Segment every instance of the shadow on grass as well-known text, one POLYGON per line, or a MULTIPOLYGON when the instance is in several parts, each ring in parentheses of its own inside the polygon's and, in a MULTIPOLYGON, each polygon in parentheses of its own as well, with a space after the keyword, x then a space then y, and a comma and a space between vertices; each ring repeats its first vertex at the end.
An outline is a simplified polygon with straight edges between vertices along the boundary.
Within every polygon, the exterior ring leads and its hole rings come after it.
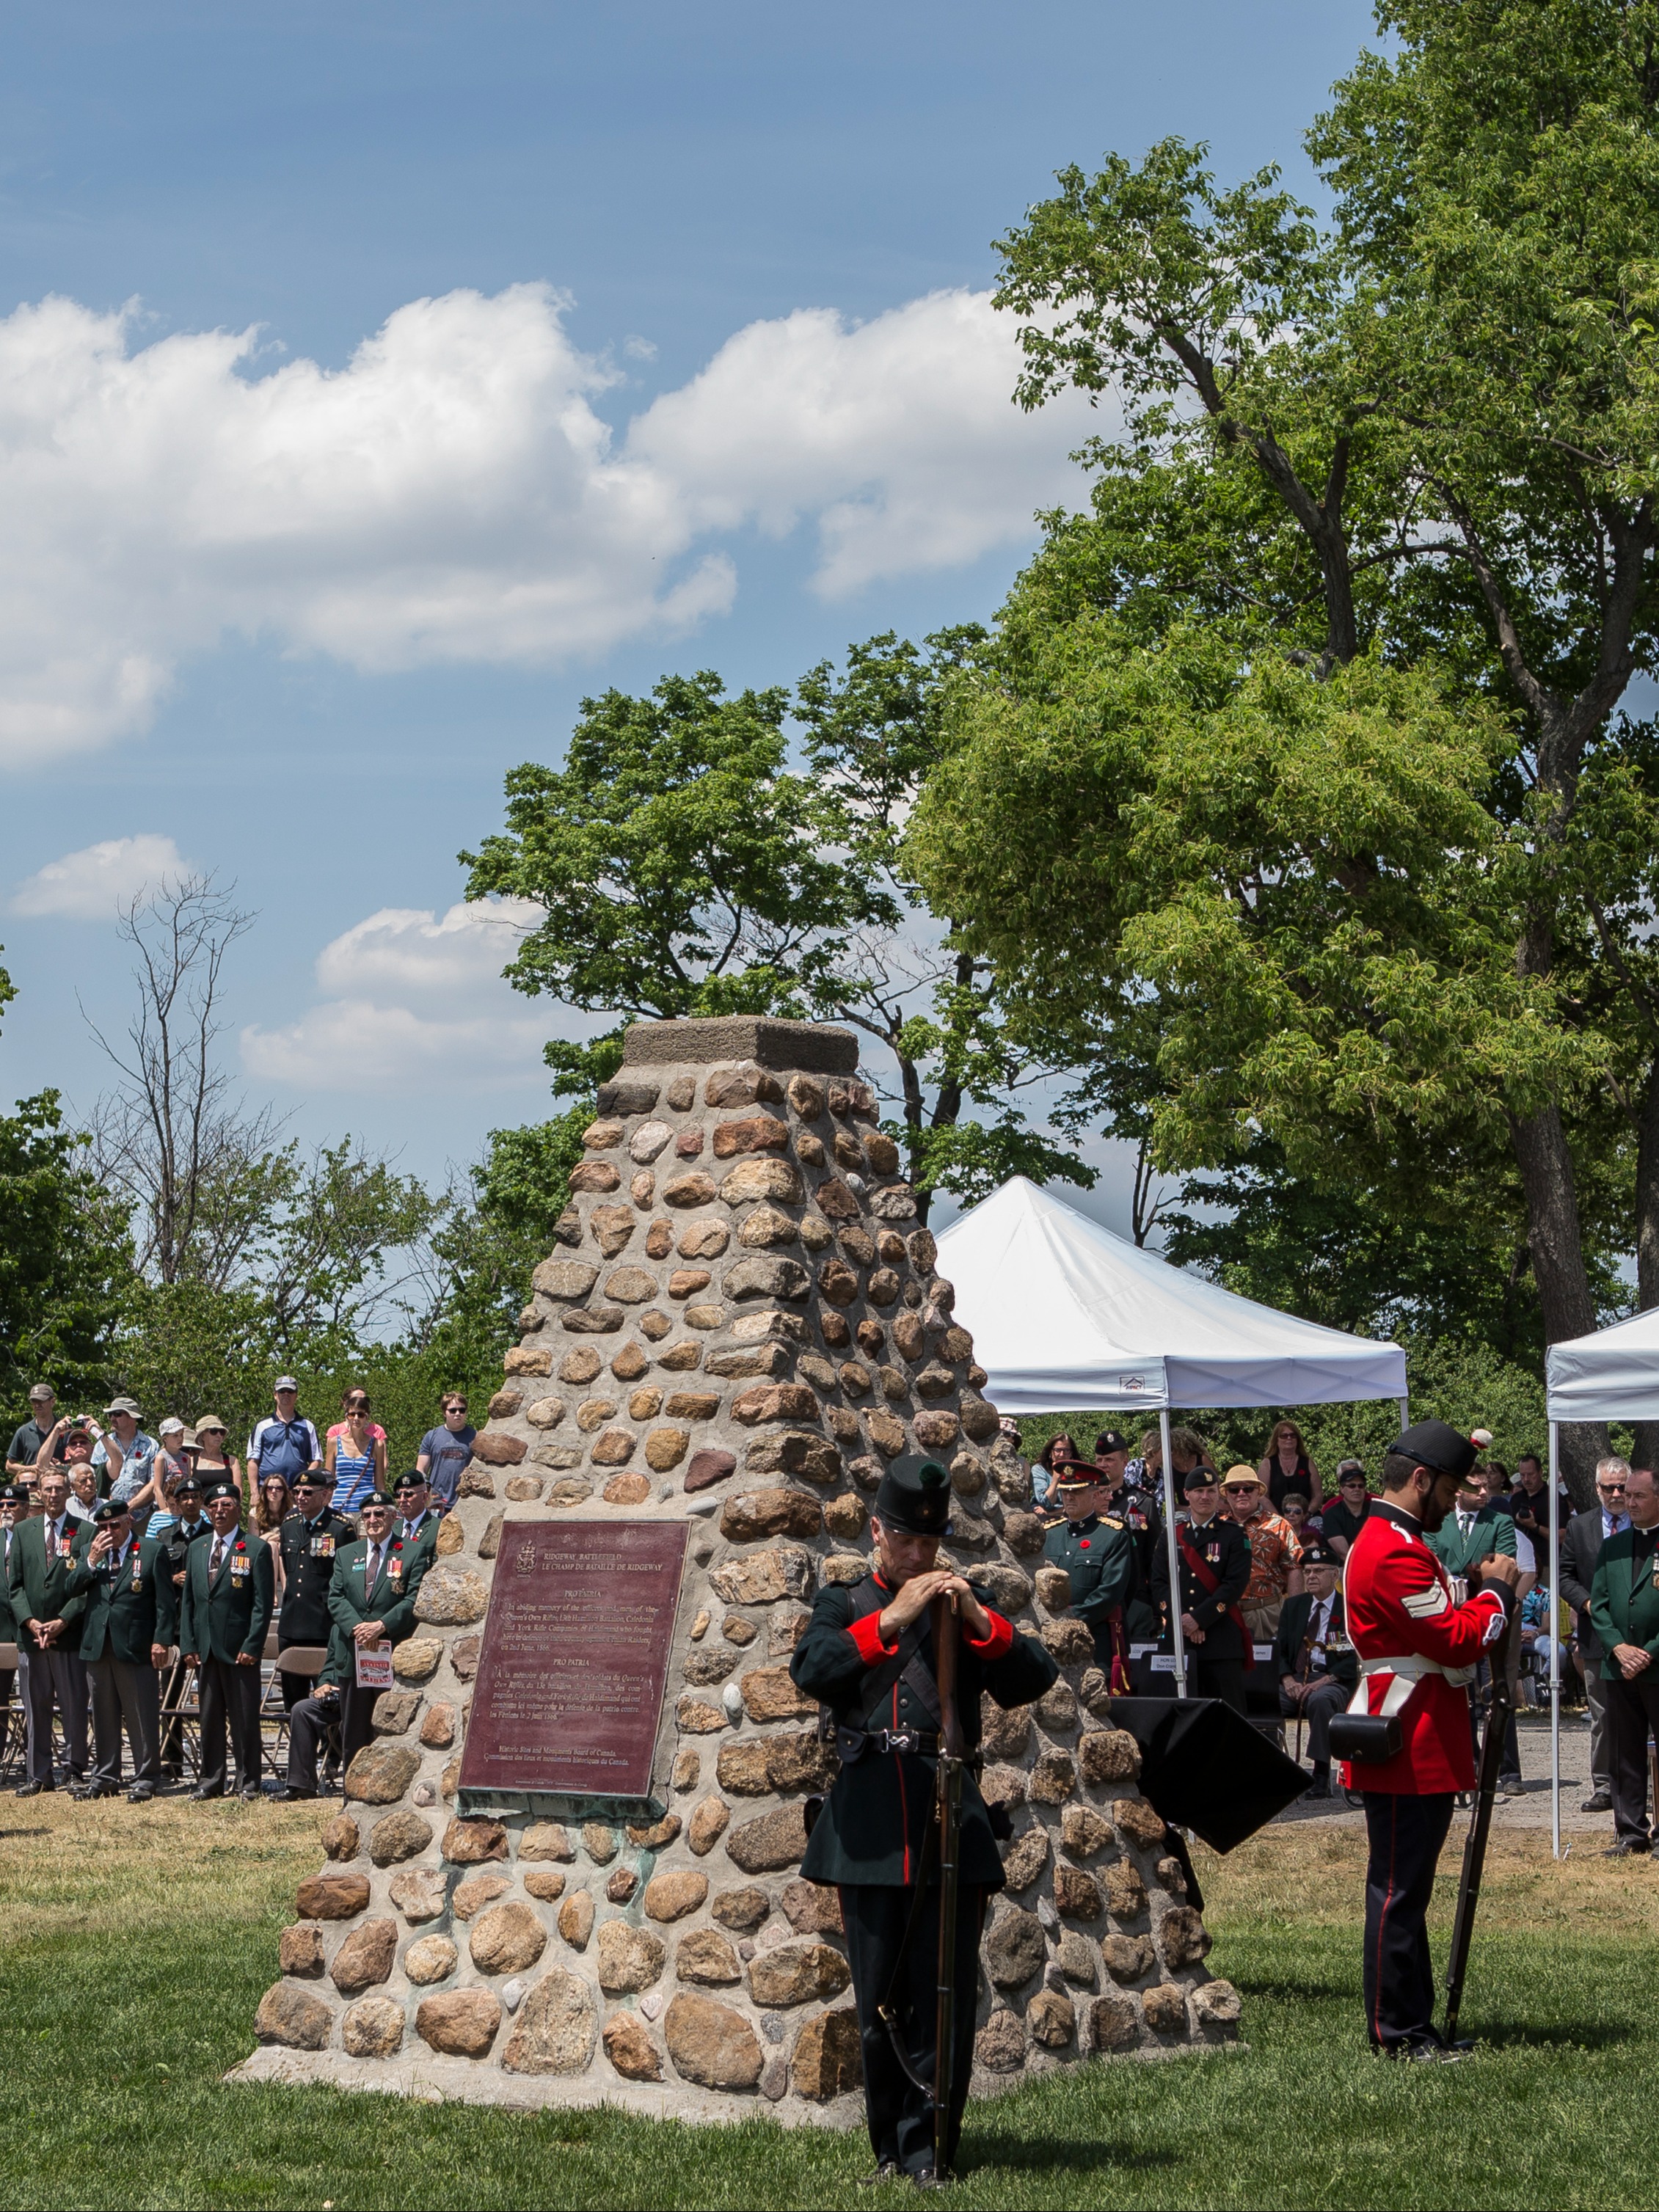
POLYGON ((1492 2028, 1471 2028, 1466 2021, 1462 2027, 1473 2034, 1477 2046, 1505 2051, 1547 2048, 1601 2050, 1617 2048, 1635 2039, 1637 2032, 1632 2026, 1581 2021, 1553 2023, 1547 2027, 1531 2027, 1516 2022, 1492 2028))
POLYGON ((994 2154, 985 2154, 970 2137, 964 2142, 958 2162, 962 2178, 998 2171, 1045 2172, 1057 2168, 1127 2173, 1146 2172, 1178 2164, 1177 2154, 1170 2150, 1135 2149, 1092 2140, 1050 2136, 1040 2141, 1011 2142, 994 2154))

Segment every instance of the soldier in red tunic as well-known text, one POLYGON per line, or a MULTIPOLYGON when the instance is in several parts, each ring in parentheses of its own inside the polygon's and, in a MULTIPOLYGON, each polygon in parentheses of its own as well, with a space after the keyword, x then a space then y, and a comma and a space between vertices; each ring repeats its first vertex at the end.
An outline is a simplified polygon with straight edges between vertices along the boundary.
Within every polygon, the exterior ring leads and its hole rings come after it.
POLYGON ((1450 1826, 1455 1793, 1473 1790, 1474 1780, 1467 1689, 1480 1656, 1501 1638, 1515 1603, 1516 1561, 1497 1557, 1481 1564, 1482 1583, 1462 1606, 1455 1603, 1447 1575, 1425 1541, 1452 1508, 1459 1480, 1478 1456, 1473 1443, 1442 1422, 1415 1423, 1398 1438, 1383 1462, 1382 1498, 1374 1502, 1345 1562, 1344 1596, 1348 1630, 1360 1663, 1360 1681, 1347 1711, 1382 1723, 1398 1719, 1399 1747, 1390 1755, 1352 1758, 1344 1779, 1364 1796, 1369 1836, 1364 1986, 1370 2040, 1377 2055, 1411 2059, 1455 2057, 1432 2025, 1434 1992, 1425 1919, 1437 1859, 1450 1826))

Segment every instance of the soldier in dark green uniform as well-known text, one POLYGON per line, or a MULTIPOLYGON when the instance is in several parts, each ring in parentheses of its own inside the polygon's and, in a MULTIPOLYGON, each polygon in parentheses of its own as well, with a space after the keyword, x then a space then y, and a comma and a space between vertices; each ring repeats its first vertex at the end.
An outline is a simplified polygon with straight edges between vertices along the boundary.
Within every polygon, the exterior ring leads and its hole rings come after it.
POLYGON ((1590 1616, 1602 1647, 1601 1673, 1606 1685, 1615 1839, 1607 1856, 1646 1855, 1653 1844, 1649 1816, 1647 1741, 1650 1729, 1659 1726, 1659 1493, 1651 1472, 1634 1469, 1627 1478, 1625 1502, 1630 1524, 1607 1538, 1601 1548, 1591 1584, 1590 1616))
MULTIPOLYGON (((1181 1479, 1188 1518, 1176 1527, 1181 1577, 1179 1600, 1192 1695, 1219 1698, 1242 1714, 1246 1711, 1244 1676, 1254 1654, 1238 1606, 1250 1576, 1249 1540, 1237 1522, 1218 1511, 1219 1492, 1214 1470, 1201 1463, 1188 1469, 1181 1479)), ((1167 1544, 1154 1560, 1154 1592, 1165 1614, 1165 1640, 1173 1649, 1173 1632, 1168 1623, 1170 1594, 1167 1544)))
POLYGON ((246 1801, 258 1800, 263 1752, 258 1714, 263 1653, 274 1604, 274 1571, 270 1545, 240 1528, 241 1493, 234 1480, 212 1480, 204 1494, 212 1534, 187 1550, 179 1644, 182 1653, 197 1658, 199 1686, 201 1772, 194 1799, 221 1797, 227 1786, 226 1740, 227 1721, 235 1756, 238 1794, 246 1801))
MULTIPOLYGON (((327 1647, 334 1628, 327 1601, 337 1552, 355 1539, 355 1526, 330 1505, 332 1480, 320 1469, 301 1471, 294 1480, 295 1510, 284 1517, 278 1536, 284 1589, 278 1617, 278 1668, 282 1669, 282 1651, 289 1647, 327 1647)), ((288 1711, 313 1691, 312 1677, 289 1670, 280 1672, 281 1691, 288 1711)))
POLYGON ((1076 1462, 1060 1470, 1054 1486, 1064 1518, 1049 1529, 1042 1547, 1046 1562, 1066 1569, 1070 1583, 1071 1611, 1088 1626, 1094 1638, 1097 1656, 1115 1694, 1128 1694, 1128 1643, 1124 1608, 1133 1589, 1136 1569, 1133 1540, 1121 1515, 1112 1510, 1111 1492, 1095 1468, 1076 1462))
POLYGON ((19 1654, 17 1668, 0 1671, 0 1701, 9 1705, 15 1685, 17 1705, 24 1714, 27 1711, 27 1662, 21 1622, 12 1613, 9 1574, 9 1556, 15 1529, 27 1509, 28 1494, 20 1484, 0 1486, 0 1643, 12 1644, 19 1654))
MULTIPOLYGON (((888 2008, 915 2073, 925 2083, 934 2078, 939 1922, 936 1774, 942 1715, 934 1670, 930 1606, 948 1596, 959 1619, 957 1703, 966 1752, 977 1753, 983 1692, 1004 1708, 1035 1701, 1057 1678, 1056 1662, 1038 1642, 1018 1634, 969 1582, 935 1562, 950 1511, 950 1474, 939 1462, 912 1455, 896 1459, 883 1475, 872 1518, 875 1570, 857 1584, 823 1587, 791 1662, 792 1679, 832 1717, 842 1767, 809 1839, 802 1875, 839 1891, 860 2031, 868 2125, 879 2179, 903 2173, 926 2186, 938 2182, 930 2098, 908 2076, 879 2014, 888 2008)), ((979 1936, 987 1901, 1005 1881, 995 1830, 974 1780, 974 1757, 963 1790, 956 1984, 958 1994, 951 2142, 959 2130, 971 2066, 979 1936)))
POLYGON ((1274 1650, 1282 1716, 1307 1723, 1313 1778, 1306 1794, 1310 1796, 1328 1796, 1330 1782, 1329 1728, 1332 1718, 1345 1708, 1358 1680, 1358 1661, 1346 1632, 1338 1556, 1329 1547, 1316 1540, 1304 1544, 1302 1558, 1307 1588, 1285 1599, 1274 1650))
POLYGON ((391 1498, 379 1491, 367 1494, 358 1510, 363 1536, 337 1552, 328 1601, 332 1625, 328 1661, 313 1694, 299 1701, 291 1711, 288 1775, 280 1799, 287 1802, 317 1796, 317 1751, 329 1727, 337 1720, 341 1732, 341 1764, 347 1768, 356 1752, 373 1738, 372 1715, 377 1691, 356 1684, 356 1650, 406 1640, 415 1627, 415 1600, 432 1555, 417 1542, 409 1547, 392 1530, 395 1512, 391 1498))
POLYGON ((428 1567, 435 1557, 436 1542, 441 1516, 431 1506, 427 1478, 416 1469, 399 1474, 392 1486, 392 1494, 398 1521, 398 1531, 406 1552, 418 1548, 423 1554, 428 1567))
POLYGON ((119 1793, 124 1721, 135 1776, 130 1802, 149 1802, 160 1787, 160 1674, 175 1632, 176 1596, 161 1547, 134 1532, 129 1503, 111 1499, 100 1504, 78 1538, 69 1588, 86 1599, 79 1646, 91 1683, 94 1744, 93 1775, 81 1796, 92 1799, 119 1793))
POLYGON ((9 1569, 12 1612, 27 1653, 28 1729, 27 1778, 15 1794, 27 1797, 56 1786, 52 1765, 52 1711, 55 1701, 64 1725, 70 1789, 84 1786, 87 1755, 87 1680, 79 1650, 80 1620, 86 1601, 67 1589, 73 1565, 76 1524, 66 1511, 70 1487, 62 1467, 48 1463, 40 1475, 35 1492, 44 1510, 16 1526, 9 1550, 9 1569))

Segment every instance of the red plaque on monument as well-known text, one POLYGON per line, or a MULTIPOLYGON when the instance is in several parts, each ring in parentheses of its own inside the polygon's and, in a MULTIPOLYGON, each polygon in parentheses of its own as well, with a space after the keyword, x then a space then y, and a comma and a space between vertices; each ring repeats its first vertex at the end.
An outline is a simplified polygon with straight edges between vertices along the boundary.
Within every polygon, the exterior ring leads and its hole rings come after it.
POLYGON ((464 1803, 489 1797, 649 1800, 653 1768, 688 1535, 686 1523, 507 1522, 502 1532, 459 1778, 464 1803))

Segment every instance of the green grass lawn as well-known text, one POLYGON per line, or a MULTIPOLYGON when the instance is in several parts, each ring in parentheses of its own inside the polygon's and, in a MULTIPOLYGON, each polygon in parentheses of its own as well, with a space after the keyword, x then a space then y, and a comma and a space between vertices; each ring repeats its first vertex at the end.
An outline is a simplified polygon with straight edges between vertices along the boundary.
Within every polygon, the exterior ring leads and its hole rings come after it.
MULTIPOLYGON (((276 1940, 297 1879, 318 1864, 315 1808, 74 1806, 0 1799, 0 2191, 7 2205, 366 2207, 873 2205, 915 2200, 910 2190, 854 2191, 869 2159, 863 2140, 754 2120, 724 2129, 667 2125, 600 2112, 539 2116, 266 2086, 224 2087, 220 2075, 252 2047, 248 2022, 276 1968, 276 1940)), ((1617 2207, 1659 2203, 1649 2090, 1659 2049, 1653 1996, 1658 1867, 1576 1857, 1557 1869, 1542 1836, 1495 1844, 1464 2021, 1486 2045, 1455 2069, 1385 2068, 1364 2054, 1358 2002, 1359 1838, 1301 1826, 1267 1832, 1222 1863, 1204 1857, 1215 1967, 1244 1994, 1244 2052, 1083 2069, 971 2107, 955 2202, 975 2206, 1617 2207)))

